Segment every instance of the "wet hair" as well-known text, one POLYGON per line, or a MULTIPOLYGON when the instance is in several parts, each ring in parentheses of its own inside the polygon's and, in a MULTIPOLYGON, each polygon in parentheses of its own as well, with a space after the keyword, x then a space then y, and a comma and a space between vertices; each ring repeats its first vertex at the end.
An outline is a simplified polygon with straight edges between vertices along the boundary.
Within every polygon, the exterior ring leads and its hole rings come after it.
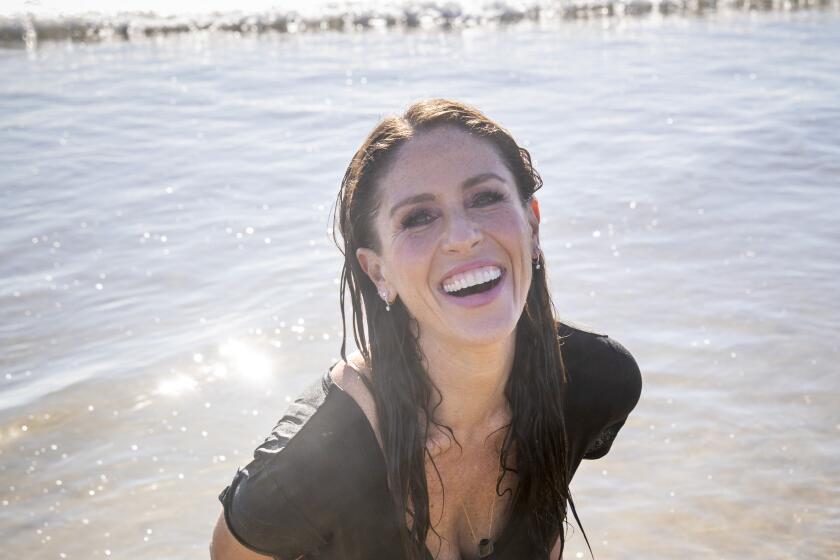
MULTIPOLYGON (((372 131, 352 159, 346 171, 336 203, 334 238, 345 258, 340 281, 340 304, 344 329, 340 355, 346 360, 347 334, 345 311, 346 295, 351 301, 353 339, 370 368, 370 386, 380 427, 389 487, 401 527, 408 517, 410 529, 401 533, 405 559, 422 559, 427 534, 431 527, 425 463, 427 452, 426 439, 431 423, 443 429, 458 443, 451 429, 435 421, 434 412, 443 397, 428 375, 417 337, 420 326, 398 298, 387 312, 375 285, 363 270, 356 256, 357 248, 368 248, 378 253, 382 250, 374 226, 381 199, 379 184, 401 146, 417 134, 442 126, 456 127, 492 144, 514 177, 522 205, 527 207, 542 183, 527 150, 519 146, 508 131, 471 106, 444 99, 429 99, 412 104, 403 115, 384 118, 372 131)), ((545 263, 539 254, 540 267, 535 269, 524 308, 516 326, 514 363, 504 391, 513 416, 505 431, 500 458, 501 473, 496 484, 497 496, 505 473, 514 472, 518 481, 512 495, 510 523, 528 522, 528 537, 534 545, 549 552, 558 536, 564 549, 567 500, 580 527, 569 490, 571 476, 563 406, 567 382, 558 340, 554 310, 547 284, 545 263)))

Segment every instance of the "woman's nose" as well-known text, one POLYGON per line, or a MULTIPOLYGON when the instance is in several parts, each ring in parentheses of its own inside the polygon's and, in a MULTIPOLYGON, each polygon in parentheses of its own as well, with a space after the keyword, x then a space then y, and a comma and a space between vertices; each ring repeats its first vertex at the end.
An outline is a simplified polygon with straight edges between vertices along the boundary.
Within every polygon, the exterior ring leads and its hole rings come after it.
POLYGON ((479 226, 466 215, 463 213, 454 213, 448 220, 443 246, 446 251, 455 252, 459 252, 471 249, 479 243, 483 238, 483 234, 479 226))

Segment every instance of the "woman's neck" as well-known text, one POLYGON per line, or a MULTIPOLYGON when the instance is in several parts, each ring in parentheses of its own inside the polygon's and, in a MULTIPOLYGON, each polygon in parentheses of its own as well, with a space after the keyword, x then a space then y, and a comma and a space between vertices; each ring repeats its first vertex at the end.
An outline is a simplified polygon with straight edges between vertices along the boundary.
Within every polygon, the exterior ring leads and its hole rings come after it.
POLYGON ((426 359, 428 374, 441 393, 443 400, 434 411, 434 422, 450 427, 461 444, 482 440, 487 436, 490 430, 495 430, 509 422, 510 416, 509 408, 504 391, 513 363, 515 347, 515 332, 506 339, 492 344, 477 346, 467 346, 457 341, 444 341, 429 337, 421 337, 420 347, 426 359))

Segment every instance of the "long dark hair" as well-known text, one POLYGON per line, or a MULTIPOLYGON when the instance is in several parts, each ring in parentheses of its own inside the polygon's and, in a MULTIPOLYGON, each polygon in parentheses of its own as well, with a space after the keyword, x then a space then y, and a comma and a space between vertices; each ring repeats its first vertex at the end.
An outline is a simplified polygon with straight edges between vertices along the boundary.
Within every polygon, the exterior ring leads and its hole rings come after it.
MULTIPOLYGON (((370 369, 370 385, 379 423, 390 490, 401 527, 406 515, 411 519, 410 529, 401 533, 405 559, 420 559, 431 524, 425 468, 426 438, 431 423, 449 429, 434 422, 434 410, 443 398, 426 371, 417 338, 418 324, 398 298, 387 313, 375 286, 362 269, 356 255, 357 248, 381 249, 373 224, 381 197, 376 186, 400 146, 419 132, 440 126, 454 126, 492 143, 515 178, 522 204, 527 206, 542 183, 527 150, 518 146, 508 131, 472 107, 445 99, 431 99, 412 104, 402 116, 385 118, 373 130, 351 160, 343 179, 336 206, 334 237, 345 258, 340 283, 340 303, 344 330, 340 355, 346 360, 347 331, 345 312, 345 295, 351 297, 353 338, 370 369)), ((549 551, 559 534, 561 541, 561 558, 565 540, 566 504, 571 501, 567 438, 562 404, 565 399, 566 377, 559 346, 552 301, 548 290, 545 263, 540 254, 522 314, 516 326, 514 364, 504 391, 513 416, 505 433, 500 458, 502 473, 496 482, 497 495, 505 472, 515 472, 517 483, 511 502, 511 520, 529 521, 529 538, 536 547, 549 551)))

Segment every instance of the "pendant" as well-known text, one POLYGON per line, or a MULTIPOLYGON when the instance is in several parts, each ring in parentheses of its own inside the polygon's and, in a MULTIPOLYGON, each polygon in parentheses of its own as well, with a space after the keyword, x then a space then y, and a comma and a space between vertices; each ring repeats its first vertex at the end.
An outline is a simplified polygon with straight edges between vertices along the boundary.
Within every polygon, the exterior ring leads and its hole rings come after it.
POLYGON ((480 558, 485 558, 489 557, 493 554, 494 550, 493 544, 491 540, 487 538, 483 538, 485 539, 481 539, 478 545, 480 558))

